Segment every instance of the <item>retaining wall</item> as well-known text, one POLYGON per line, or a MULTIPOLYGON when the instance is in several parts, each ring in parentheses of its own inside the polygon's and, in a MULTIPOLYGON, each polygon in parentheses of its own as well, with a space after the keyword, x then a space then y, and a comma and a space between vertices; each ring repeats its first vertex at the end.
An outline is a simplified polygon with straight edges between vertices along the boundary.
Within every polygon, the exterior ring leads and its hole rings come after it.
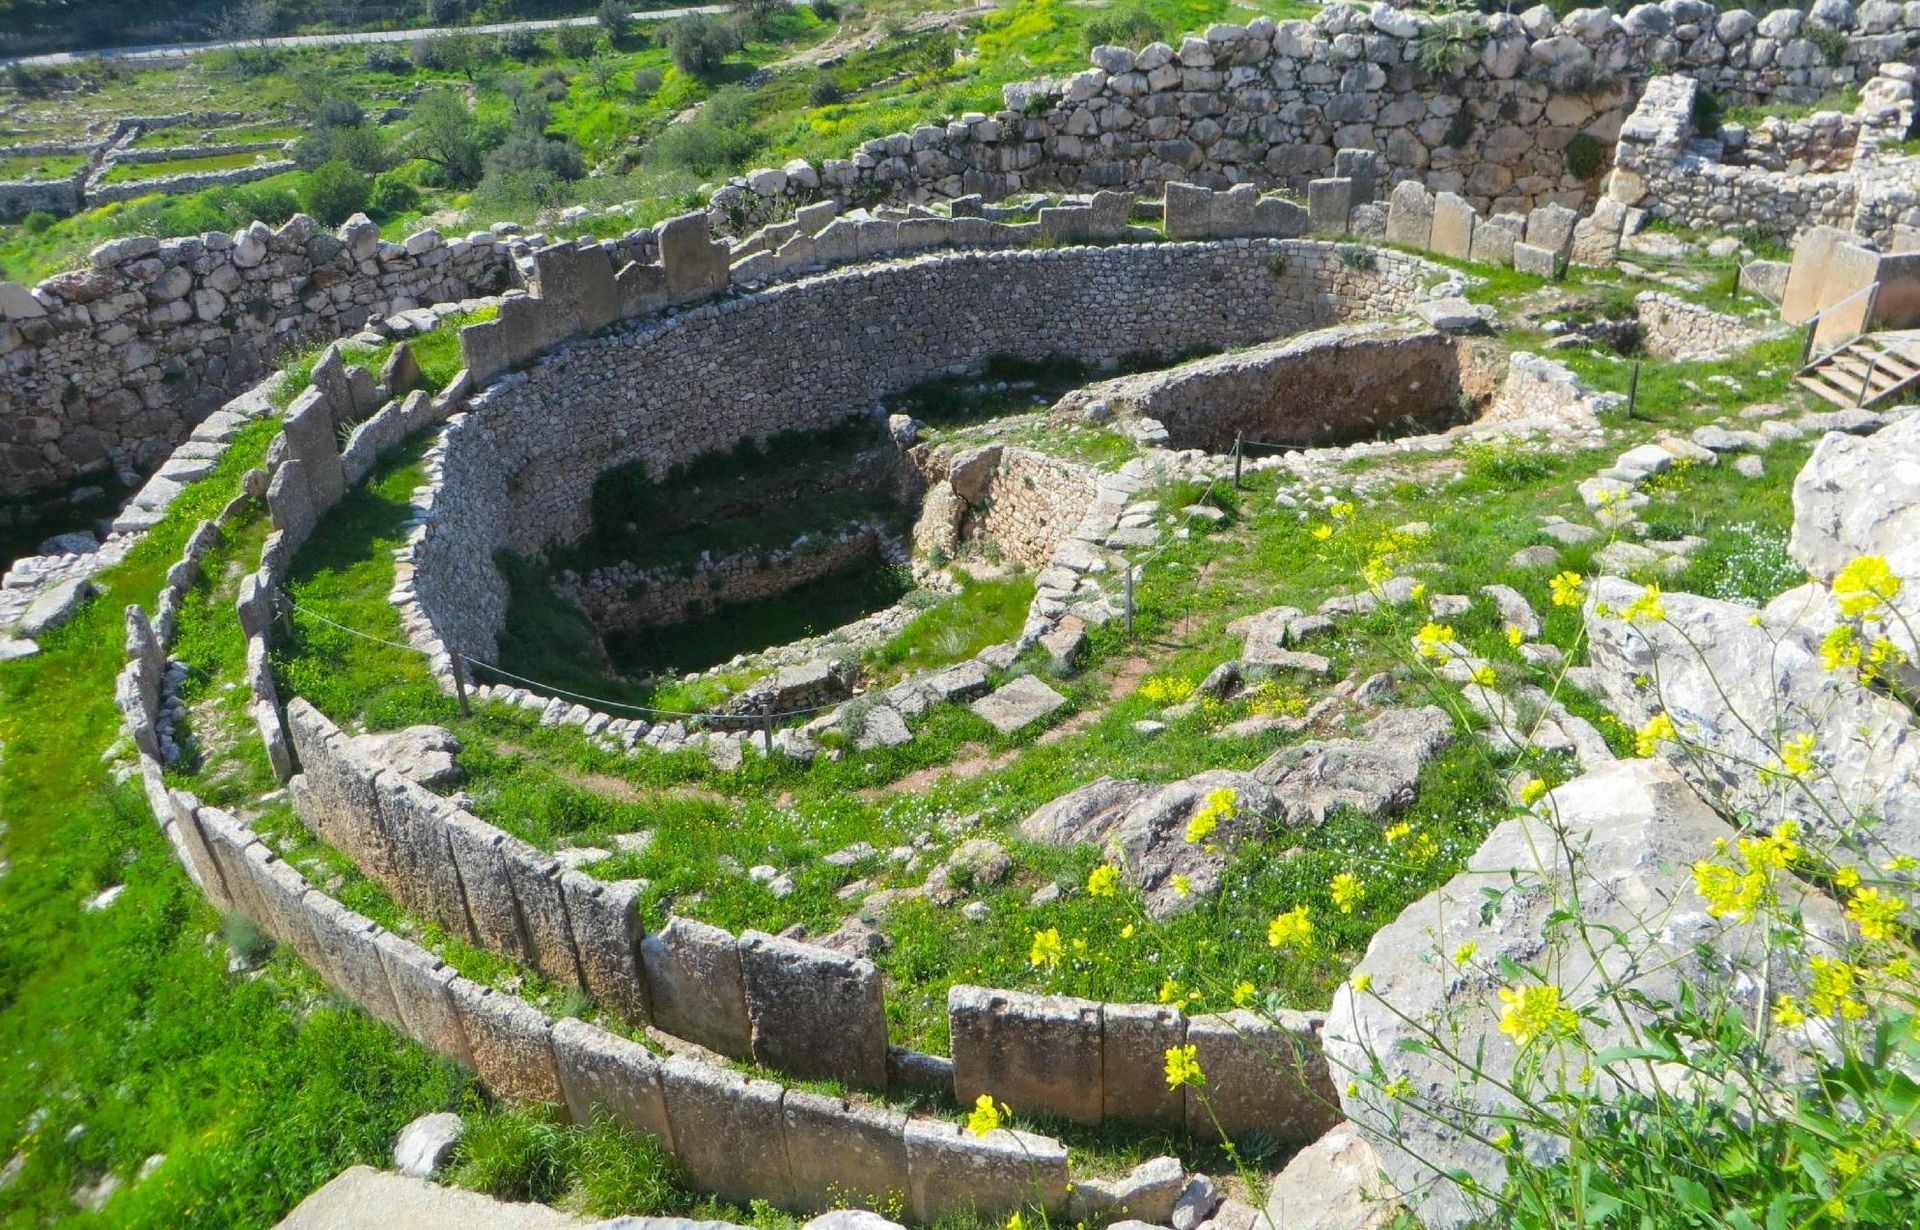
POLYGON ((1566 150, 1577 134, 1611 145, 1638 91, 1656 69, 1690 74, 1728 103, 1808 99, 1869 79, 1882 61, 1912 61, 1920 38, 1920 9, 1879 0, 1861 5, 1823 1, 1818 20, 1796 11, 1720 13, 1703 0, 1665 0, 1616 14, 1604 8, 1577 9, 1558 19, 1546 6, 1483 18, 1452 46, 1453 72, 1422 67, 1421 48, 1442 19, 1386 4, 1327 4, 1311 21, 1256 20, 1137 50, 1097 47, 1085 72, 1005 87, 1003 111, 971 114, 865 142, 851 158, 748 172, 713 197, 715 220, 755 219, 824 194, 855 202, 981 195, 993 200, 1038 187, 1119 188, 1152 194, 1169 182, 1256 183, 1305 190, 1308 180, 1333 173, 1335 149, 1348 145, 1382 152, 1382 187, 1405 177, 1461 194, 1481 210, 1516 211, 1551 200, 1576 207, 1594 198, 1597 183, 1569 170, 1566 150), (1836 64, 1812 35, 1811 24, 1844 36, 1836 64))
POLYGON ((1354 268, 1324 242, 1258 240, 925 256, 896 264, 823 274, 573 342, 475 396, 472 412, 452 420, 429 464, 429 515, 412 537, 413 586, 441 641, 491 661, 507 595, 491 559, 500 546, 526 553, 585 532, 593 479, 608 467, 642 461, 655 473, 746 438, 829 426, 855 410, 931 376, 1000 354, 1035 360, 1060 356, 1092 364, 1137 351, 1160 355, 1260 341, 1345 318, 1403 311, 1418 299, 1430 267, 1415 258, 1383 251, 1372 268, 1354 268))

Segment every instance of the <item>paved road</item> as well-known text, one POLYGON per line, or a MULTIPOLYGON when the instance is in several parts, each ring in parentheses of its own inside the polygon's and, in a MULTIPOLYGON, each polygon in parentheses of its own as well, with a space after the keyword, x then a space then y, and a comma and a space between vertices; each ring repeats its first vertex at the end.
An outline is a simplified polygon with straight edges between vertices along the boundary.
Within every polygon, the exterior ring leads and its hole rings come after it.
MULTIPOLYGON (((33 66, 65 66, 97 58, 135 62, 168 60, 213 51, 261 47, 284 48, 400 42, 450 33, 500 34, 517 30, 540 31, 569 26, 597 25, 596 15, 570 18, 533 20, 458 27, 432 27, 398 30, 336 33, 106 48, 96 51, 47 53, 15 57, 0 57, 0 67, 16 63, 33 66)), ((729 11, 728 4, 709 4, 696 6, 640 11, 632 15, 636 22, 667 20, 694 14, 717 14, 729 11)))

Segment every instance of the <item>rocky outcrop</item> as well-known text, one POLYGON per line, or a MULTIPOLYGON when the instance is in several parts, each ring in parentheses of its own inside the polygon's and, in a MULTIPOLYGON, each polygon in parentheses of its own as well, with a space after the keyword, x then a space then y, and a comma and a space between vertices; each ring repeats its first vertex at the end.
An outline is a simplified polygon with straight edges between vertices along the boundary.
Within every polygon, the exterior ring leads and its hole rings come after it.
MULTIPOLYGON (((1582 1022, 1584 1045, 1542 1052, 1539 1082, 1572 1081, 1596 1050, 1626 1042, 1652 1017, 1647 1005, 1674 1004, 1682 993, 1725 993, 1750 1013, 1762 987, 1792 994, 1795 974, 1775 969, 1770 984, 1749 966, 1765 947, 1762 924, 1710 918, 1693 887, 1690 865, 1737 832, 1702 803, 1685 779, 1662 761, 1620 761, 1552 791, 1542 811, 1500 824, 1462 872, 1375 935, 1355 973, 1369 981, 1364 992, 1343 985, 1329 1015, 1324 1041, 1337 1085, 1355 1077, 1340 1100, 1349 1118, 1373 1140, 1382 1169, 1428 1228, 1458 1227, 1490 1210, 1441 1175, 1456 1168, 1492 1192, 1505 1182, 1504 1156, 1489 1141, 1501 1131, 1520 1052, 1499 1026, 1503 1006, 1496 993, 1511 984, 1498 963, 1509 960, 1543 970, 1578 1006, 1602 1001, 1602 1019, 1582 1022), (1589 942, 1553 941, 1551 914, 1573 910, 1589 942), (1405 1080, 1399 1100, 1382 1092, 1386 1082, 1405 1080), (1470 943, 1474 957, 1458 963, 1453 956, 1470 943)), ((1785 906, 1802 911, 1810 945, 1843 939, 1846 925, 1837 905, 1788 879, 1781 891, 1785 906)), ((1604 1064, 1592 1085, 1602 1096, 1644 1086, 1646 1067, 1604 1064)), ((1777 1031, 1771 1046, 1783 1063, 1793 1046, 1777 1031)), ((1554 1138, 1537 1137, 1535 1149, 1552 1150, 1554 1138)))
POLYGON ((1253 772, 1255 777, 1270 787, 1287 825, 1322 823, 1333 809, 1346 806, 1372 818, 1399 810, 1412 803, 1421 767, 1453 738, 1453 720, 1440 708, 1429 706, 1418 709, 1389 709, 1369 721, 1361 737, 1315 740, 1279 750, 1253 772))

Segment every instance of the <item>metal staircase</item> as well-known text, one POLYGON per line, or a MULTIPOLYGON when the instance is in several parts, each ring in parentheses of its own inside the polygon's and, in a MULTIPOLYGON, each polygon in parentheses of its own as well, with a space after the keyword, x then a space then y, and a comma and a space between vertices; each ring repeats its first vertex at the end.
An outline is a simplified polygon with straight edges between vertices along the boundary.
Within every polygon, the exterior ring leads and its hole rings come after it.
POLYGON ((1842 408, 1870 407, 1898 396, 1920 382, 1920 330, 1888 330, 1860 335, 1800 368, 1797 383, 1842 408))

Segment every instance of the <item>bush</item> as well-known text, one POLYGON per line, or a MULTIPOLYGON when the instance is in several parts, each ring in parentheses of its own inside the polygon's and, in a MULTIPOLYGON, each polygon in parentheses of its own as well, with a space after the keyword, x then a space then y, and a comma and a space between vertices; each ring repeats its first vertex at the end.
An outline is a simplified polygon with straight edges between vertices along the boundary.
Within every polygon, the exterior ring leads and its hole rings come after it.
POLYGON ((334 95, 325 99, 314 108, 310 118, 311 126, 321 128, 354 127, 364 124, 367 118, 365 111, 354 99, 334 95))
POLYGON ((1696 92, 1691 115, 1692 124, 1696 135, 1706 138, 1715 138, 1724 124, 1723 105, 1716 95, 1703 87, 1696 92))
POLYGON ((662 87, 664 76, 661 70, 653 68, 639 68, 633 73, 632 89, 636 98, 644 100, 654 95, 662 87))
POLYGON ((1610 92, 1620 84, 1619 77, 1588 56, 1581 56, 1563 62, 1552 71, 1551 84, 1556 93, 1587 98, 1610 92))
POLYGON ((1137 4, 1130 4, 1098 13, 1088 18, 1083 28, 1083 38, 1087 48, 1104 45, 1138 48, 1163 39, 1164 30, 1161 24, 1148 10, 1137 4))
POLYGON ((368 72, 400 75, 414 72, 415 62, 395 47, 388 44, 374 44, 369 46, 365 54, 365 67, 368 72))
POLYGON ((812 106, 824 106, 836 104, 845 100, 846 92, 837 79, 827 73, 820 73, 813 81, 809 90, 809 101, 812 106))
POLYGON ((1841 30, 1818 20, 1810 20, 1803 24, 1802 37, 1813 43, 1822 53, 1830 67, 1838 67, 1843 63, 1849 44, 1847 37, 1841 30))
POLYGON ((345 162, 327 162, 310 173, 302 191, 301 200, 307 212, 325 225, 335 226, 366 207, 370 193, 370 180, 345 162))
POLYGON ((36 210, 28 213, 22 220, 22 226, 29 234, 40 234, 46 232, 57 220, 54 214, 43 210, 36 210))
POLYGON ((486 161, 487 177, 503 177, 531 171, 542 172, 556 180, 572 180, 584 177, 586 172, 585 156, 570 137, 521 130, 515 133, 490 154, 486 161))
POLYGON ((383 174, 374 179, 367 203, 367 209, 373 214, 382 218, 389 218, 412 211, 418 206, 420 198, 419 190, 406 180, 391 174, 383 174))
POLYGON ((617 43, 627 36, 632 26, 631 9, 626 0, 603 0, 597 11, 596 16, 601 29, 612 43, 617 43))
POLYGON ((696 77, 709 78, 717 74, 723 65, 727 55, 738 49, 739 43, 733 30, 725 23, 702 13, 676 19, 669 24, 664 34, 664 39, 674 64, 682 71, 696 77))
POLYGON ((817 18, 823 21, 835 21, 839 15, 838 5, 832 0, 811 0, 809 7, 817 18))
POLYGON ((743 89, 730 88, 717 93, 693 120, 665 128, 647 148, 647 158, 656 165, 681 168, 703 177, 739 168, 759 149, 761 138, 747 125, 751 117, 751 99, 743 89))
POLYGON ((1417 59, 1423 69, 1437 78, 1451 79, 1465 72, 1479 58, 1476 44, 1485 30, 1475 16, 1462 12, 1456 12, 1429 24, 1419 37, 1416 44, 1417 59))
POLYGON ((1444 147, 1457 149, 1464 146, 1472 137, 1476 127, 1475 119, 1462 105, 1462 109, 1455 112, 1451 118, 1441 143, 1444 147))
POLYGON ((557 29, 555 33, 557 50, 562 57, 570 59, 584 59, 592 54, 599 41, 598 34, 591 26, 565 26, 557 29))
POLYGON ((910 62, 917 72, 931 74, 943 71, 954 63, 959 53, 958 44, 952 35, 945 31, 938 31, 923 38, 916 44, 910 56, 910 62))
POLYGON ((499 43, 500 51, 504 57, 523 63, 535 58, 541 53, 541 45, 534 31, 517 29, 506 32, 501 37, 499 43))
POLYGON ((1574 135, 1565 149, 1566 164, 1570 173, 1582 180, 1592 180, 1604 169, 1606 158, 1606 145, 1590 134, 1582 132, 1574 135))

